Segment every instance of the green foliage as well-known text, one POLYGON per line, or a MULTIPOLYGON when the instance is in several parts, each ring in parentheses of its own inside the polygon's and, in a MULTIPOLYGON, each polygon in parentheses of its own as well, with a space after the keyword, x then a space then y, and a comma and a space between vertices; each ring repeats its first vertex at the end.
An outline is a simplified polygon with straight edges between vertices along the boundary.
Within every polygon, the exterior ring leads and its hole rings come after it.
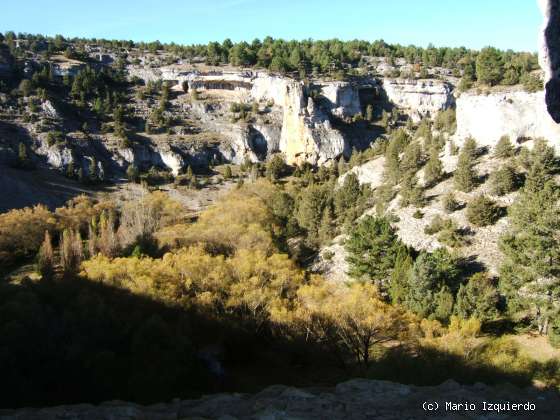
POLYGON ((455 188, 464 192, 470 192, 475 188, 477 181, 477 176, 474 170, 474 151, 472 145, 474 142, 467 140, 464 145, 459 156, 456 170, 455 170, 453 179, 455 188))
POLYGON ((508 135, 503 135, 499 140, 494 149, 494 157, 503 159, 512 157, 515 153, 515 149, 508 135))
POLYGON ((399 172, 402 174, 406 174, 415 173, 422 165, 424 161, 422 150, 421 146, 416 142, 412 142, 405 147, 403 156, 400 162, 399 167, 399 172))
POLYGON ((457 294, 457 301, 455 309, 457 314, 464 319, 475 318, 483 322, 495 319, 498 315, 498 306, 500 298, 495 282, 487 273, 478 273, 470 277, 466 285, 461 285, 457 294))
POLYGON ((443 165, 439 157, 439 153, 436 147, 432 147, 429 157, 428 161, 424 168, 424 180, 427 186, 432 186, 436 184, 443 179, 443 165))
POLYGON ((232 170, 230 165, 226 165, 226 166, 224 170, 224 179, 226 179, 227 180, 232 178, 233 174, 232 175, 232 170))
POLYGON ((394 132, 386 148, 385 154, 384 177, 387 182, 394 185, 400 181, 401 174, 400 165, 400 160, 399 156, 404 150, 409 141, 409 137, 404 130, 400 129, 394 132))
POLYGON ((556 310, 553 303, 560 292, 560 283, 558 275, 560 271, 560 240, 557 233, 560 228, 560 209, 558 205, 560 198, 560 191, 554 181, 543 176, 535 176, 543 170, 540 162, 536 161, 529 175, 526 184, 509 210, 510 229, 501 239, 500 248, 505 257, 500 272, 500 285, 508 299, 508 306, 512 311, 520 308, 532 309, 531 318, 537 323, 540 332, 545 332, 545 328, 552 313, 556 310), (541 167, 540 171, 534 168, 541 167))
POLYGON ((341 220, 347 220, 352 221, 359 215, 360 207, 359 205, 362 197, 362 187, 361 189, 356 173, 350 172, 344 176, 344 181, 341 187, 337 189, 334 195, 334 206, 337 217, 341 220))
POLYGON ((467 204, 466 213, 467 220, 472 224, 480 227, 494 224, 502 215, 502 209, 497 206, 494 201, 482 194, 477 196, 467 204))
POLYGON ((491 193, 495 195, 501 196, 514 191, 517 185, 517 175, 514 169, 509 165, 505 165, 493 172, 490 176, 489 181, 491 188, 491 193))
POLYGON ((451 135, 455 133, 456 129, 456 110, 453 108, 449 108, 439 112, 436 116, 434 123, 434 129, 441 131, 445 131, 451 135))
POLYGON ((418 180, 415 174, 409 172, 403 176, 403 179, 401 183, 401 188, 399 192, 401 198, 400 203, 400 207, 406 207, 410 205, 413 205, 417 207, 423 207, 426 201, 423 187, 418 184, 418 180))
POLYGON ((491 47, 486 47, 478 54, 476 62, 476 75, 479 82, 490 85, 491 86, 497 84, 502 80, 503 74, 503 60, 498 50, 491 47))
POLYGON ((314 184, 302 190, 298 198, 295 216, 297 221, 300 226, 307 230, 311 240, 316 239, 325 207, 329 205, 330 193, 330 189, 328 185, 322 185, 314 184))
POLYGON ((461 204, 457 201, 455 196, 453 192, 448 192, 442 199, 442 205, 444 209, 447 213, 451 213, 459 209, 461 204))
POLYGON ((433 318, 444 320, 451 314, 453 298, 453 292, 457 290, 458 286, 457 282, 459 273, 455 259, 443 248, 441 248, 432 253, 422 252, 414 263, 407 278, 406 289, 406 296, 403 303, 409 309, 424 318, 433 318))
POLYGON ((521 76, 520 81, 523 85, 524 89, 528 92, 532 93, 542 91, 544 87, 542 79, 538 76, 534 74, 525 74, 521 76))
POLYGON ((273 180, 277 180, 284 174, 286 170, 286 166, 284 158, 281 154, 274 154, 271 159, 267 162, 266 169, 266 175, 269 179, 273 180))
POLYGON ((349 275, 358 279, 364 279, 378 283, 382 283, 388 280, 394 267, 397 256, 404 251, 404 246, 398 238, 394 229, 386 218, 382 218, 367 216, 362 219, 353 227, 349 233, 349 237, 345 244, 345 248, 348 254, 347 259, 349 266, 349 275))

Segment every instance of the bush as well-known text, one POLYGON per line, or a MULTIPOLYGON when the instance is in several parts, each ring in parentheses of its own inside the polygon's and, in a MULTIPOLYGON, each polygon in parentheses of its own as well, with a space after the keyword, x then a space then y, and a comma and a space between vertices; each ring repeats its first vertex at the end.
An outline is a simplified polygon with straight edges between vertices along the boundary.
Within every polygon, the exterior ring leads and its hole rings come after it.
POLYGON ((432 218, 432 219, 429 225, 425 226, 424 231, 424 233, 431 235, 432 235, 439 232, 447 226, 448 226, 451 221, 451 219, 445 219, 440 216, 441 215, 437 215, 432 218))
POLYGON ((531 93, 536 92, 543 90, 544 86, 543 87, 543 82, 537 75, 529 74, 525 74, 523 75, 522 75, 520 80, 524 87, 526 91, 531 93))
POLYGON ((26 208, 19 210, 12 210, 6 213, 0 214, 0 266, 7 267, 18 259, 32 256, 39 248, 43 242, 46 230, 52 231, 55 226, 55 219, 53 214, 44 206, 39 205, 32 208, 26 208))
POLYGON ((467 220, 473 225, 481 227, 493 224, 501 217, 502 211, 495 203, 493 200, 483 195, 479 195, 468 203, 466 213, 467 220))
POLYGON ((451 213, 457 210, 461 207, 460 203, 457 201, 453 192, 448 192, 442 199, 442 205, 444 209, 447 213, 451 213))

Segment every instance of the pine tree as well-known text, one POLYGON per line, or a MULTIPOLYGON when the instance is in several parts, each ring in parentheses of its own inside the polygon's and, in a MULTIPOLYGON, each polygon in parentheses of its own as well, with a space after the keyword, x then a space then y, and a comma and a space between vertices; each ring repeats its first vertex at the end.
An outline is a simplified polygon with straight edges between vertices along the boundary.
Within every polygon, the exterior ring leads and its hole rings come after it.
POLYGON ((332 212, 330 206, 326 206, 323 211, 323 213, 318 231, 318 237, 321 244, 325 244, 329 242, 333 238, 335 230, 334 231, 332 212))
POLYGON ((498 290, 491 277, 486 273, 475 273, 468 281, 465 285, 461 285, 457 294, 456 314, 465 320, 473 317, 483 322, 495 319, 498 314, 498 306, 500 298, 498 290))
POLYGON ((493 172, 490 176, 489 181, 491 188, 491 192, 496 195, 501 196, 511 192, 515 190, 516 186, 516 180, 517 176, 513 168, 509 165, 506 165, 501 168, 493 172))
POLYGON ((503 62, 499 51, 492 47, 486 47, 481 50, 477 57, 476 64, 476 75, 479 82, 490 85, 496 85, 503 77, 503 62))
POLYGON ((386 182, 391 185, 395 185, 399 183, 401 175, 400 170, 399 147, 396 141, 391 140, 388 145, 386 151, 385 156, 384 171, 383 175, 386 182))
POLYGON ((404 302, 406 307, 420 316, 426 318, 435 315, 437 311, 441 314, 448 301, 449 295, 456 291, 459 287, 458 280, 459 271, 455 260, 445 248, 440 248, 432 253, 422 252, 414 263, 407 280, 407 294, 404 302))
POLYGON ((477 177, 474 170, 474 160, 472 155, 469 149, 463 149, 459 155, 457 167, 454 173, 453 179, 455 188, 461 191, 466 192, 470 192, 476 187, 477 177))
POLYGON ((424 180, 426 185, 431 186, 436 184, 442 179, 443 175, 443 166, 441 161, 439 157, 439 153, 437 147, 432 147, 430 153, 429 159, 424 169, 424 180))
POLYGON ((349 172, 344 178, 343 184, 335 193, 334 201, 335 205, 335 212, 338 218, 342 220, 345 215, 347 210, 357 205, 361 195, 361 190, 359 180, 355 173, 349 172))
POLYGON ((387 282, 396 262, 397 256, 404 252, 404 246, 396 234, 395 230, 387 219, 369 216, 365 216, 350 232, 349 237, 344 245, 347 252, 347 261, 349 265, 349 275, 357 279, 364 278, 380 284, 387 282))
POLYGON ((500 208, 496 206, 495 202, 489 198, 483 195, 479 195, 468 203, 466 211, 466 216, 469 223, 480 227, 494 224, 500 217, 502 212, 500 208))
POLYGON ((410 205, 413 205, 417 207, 423 207, 425 204, 425 197, 424 190, 418 183, 418 178, 412 173, 408 173, 403 176, 403 180, 401 184, 401 189, 399 193, 401 198, 400 205, 402 207, 406 207, 410 205))
POLYGON ((560 238, 557 233, 560 229, 560 209, 558 205, 560 198, 559 187, 543 172, 542 163, 536 162, 530 172, 526 184, 509 210, 510 231, 501 238, 500 247, 504 257, 504 262, 500 270, 500 286, 508 300, 509 310, 527 309, 532 311, 532 317, 536 322, 540 334, 548 333, 549 320, 556 310, 554 302, 560 295, 560 238))
POLYGON ((502 159, 508 158, 513 156, 515 151, 514 147, 510 140, 509 136, 505 135, 500 138, 500 139, 496 145, 494 151, 494 157, 502 159))
POLYGON ((417 142, 413 142, 406 146, 402 159, 399 166, 400 173, 405 174, 410 173, 414 173, 422 166, 423 160, 422 148, 420 146, 417 142))

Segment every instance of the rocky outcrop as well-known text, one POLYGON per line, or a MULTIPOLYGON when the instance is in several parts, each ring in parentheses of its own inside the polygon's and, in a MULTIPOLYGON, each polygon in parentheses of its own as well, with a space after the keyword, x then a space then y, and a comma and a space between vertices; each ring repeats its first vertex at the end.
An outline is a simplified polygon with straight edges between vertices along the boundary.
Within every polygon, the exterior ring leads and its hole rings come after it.
POLYGON ((438 80, 417 80, 395 79, 385 79, 383 85, 388 101, 404 111, 411 116, 413 120, 417 121, 426 116, 432 117, 440 111, 452 107, 454 103, 453 88, 451 84, 438 80))
POLYGON ((518 139, 544 137, 557 147, 560 147, 560 126, 553 121, 546 109, 544 97, 544 92, 528 93, 529 92, 511 90, 499 93, 491 93, 487 95, 481 95, 473 93, 463 93, 457 100, 456 116, 457 120, 457 131, 455 137, 458 144, 462 143, 466 137, 473 136, 480 145, 494 146, 502 135, 509 135, 513 142, 518 139))
POLYGON ((119 401, 108 402, 97 406, 86 404, 38 409, 0 410, 0 420, 142 420, 213 419, 230 420, 243 419, 272 420, 291 419, 295 420, 332 419, 364 420, 369 419, 431 419, 435 418, 452 419, 507 419, 516 418, 549 419, 556 418, 560 408, 560 398, 557 393, 529 389, 519 389, 508 385, 491 387, 481 384, 462 386, 453 381, 447 381, 438 386, 426 387, 411 386, 376 380, 354 379, 340 384, 333 388, 300 389, 278 385, 271 386, 256 394, 218 394, 206 396, 197 400, 175 400, 169 403, 145 406, 119 401))
POLYGON ((280 151, 284 153, 287 163, 295 163, 308 162, 312 164, 324 164, 341 155, 345 149, 345 141, 341 133, 331 127, 329 118, 315 106, 313 99, 306 95, 302 84, 295 81, 288 85, 283 105, 284 112, 283 117, 282 131, 280 141, 280 151), (307 98, 307 107, 304 103, 307 98))
POLYGON ((347 82, 335 82, 326 82, 320 85, 322 95, 328 102, 329 111, 334 115, 341 117, 352 116, 361 112, 361 105, 358 87, 347 82))
POLYGON ((556 123, 560 123, 560 0, 539 0, 544 17, 539 54, 539 59, 541 66, 545 72, 545 90, 546 94, 545 98, 548 111, 556 123))

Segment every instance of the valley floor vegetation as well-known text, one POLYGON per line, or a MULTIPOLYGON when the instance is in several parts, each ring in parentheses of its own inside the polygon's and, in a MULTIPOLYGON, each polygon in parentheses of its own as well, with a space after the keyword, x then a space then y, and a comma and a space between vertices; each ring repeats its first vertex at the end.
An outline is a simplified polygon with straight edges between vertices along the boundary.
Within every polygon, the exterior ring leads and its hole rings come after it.
MULTIPOLYGON (((435 122, 425 120, 417 128, 398 128, 374 147, 328 167, 287 167, 278 154, 265 166, 248 162, 234 171, 228 166, 223 174, 238 186, 195 218, 188 217, 183 206, 162 191, 145 189, 141 197, 130 201, 96 200, 81 195, 54 211, 38 206, 0 214, 0 264, 7 280, 0 283, 0 365, 5 386, 0 396, 0 406, 20 406, 120 399, 146 403, 225 390, 245 391, 280 382, 298 385, 330 384, 355 375, 419 384, 436 384, 450 378, 465 382, 559 385, 560 360, 535 360, 514 338, 517 332, 532 332, 548 337, 552 345, 560 346, 560 317, 558 313, 560 190, 554 178, 557 161, 547 142, 536 140, 533 149, 516 149, 504 138, 494 152, 505 165, 491 180, 498 193, 519 190, 514 203, 505 211, 484 195, 467 202, 467 218, 473 226, 490 226, 507 213, 510 227, 500 240, 503 261, 498 279, 472 266, 455 252, 468 239, 451 218, 460 205, 453 195, 444 197, 449 218, 431 222, 428 231, 439 235, 444 246, 432 252, 412 250, 399 239, 388 203, 399 195, 401 207, 414 206, 422 218, 426 185, 435 185, 446 178, 439 156, 447 143, 445 135, 431 135, 435 127, 441 133, 453 131, 453 119, 442 114, 435 122), (351 282, 333 282, 307 269, 319 250, 341 234, 346 234, 345 247, 351 282), (382 154, 385 158, 384 184, 374 190, 360 183, 350 168, 382 154), (421 168, 427 176, 422 184, 415 175, 421 168), (367 208, 378 210, 363 217, 367 208)), ((453 182, 457 190, 470 191, 481 182, 473 167, 481 152, 472 138, 460 148, 453 182)))

